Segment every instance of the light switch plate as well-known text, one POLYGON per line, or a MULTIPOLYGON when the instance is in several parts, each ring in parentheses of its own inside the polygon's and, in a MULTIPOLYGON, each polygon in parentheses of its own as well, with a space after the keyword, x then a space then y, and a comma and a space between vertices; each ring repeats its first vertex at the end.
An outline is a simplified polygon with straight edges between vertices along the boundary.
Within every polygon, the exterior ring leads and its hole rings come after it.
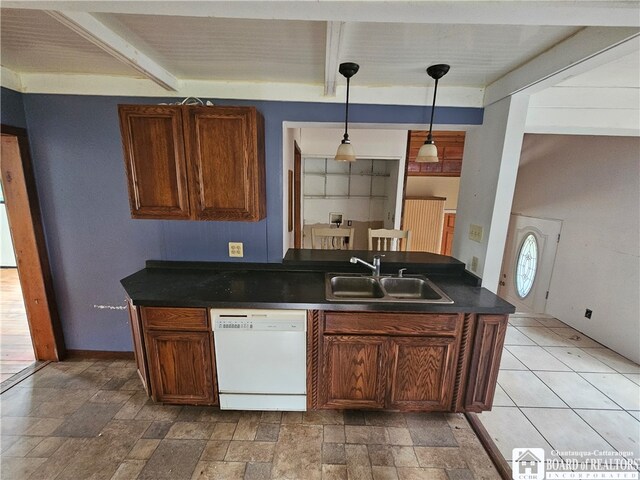
POLYGON ((471 224, 469 228, 469 239, 476 242, 480 243, 482 242, 483 234, 483 227, 479 225, 471 224))
POLYGON ((478 266, 478 257, 474 256, 472 257, 471 266, 471 271, 476 272, 477 272, 478 266))
POLYGON ((229 253, 229 257, 243 257, 243 243, 241 242, 229 242, 228 245, 229 253))

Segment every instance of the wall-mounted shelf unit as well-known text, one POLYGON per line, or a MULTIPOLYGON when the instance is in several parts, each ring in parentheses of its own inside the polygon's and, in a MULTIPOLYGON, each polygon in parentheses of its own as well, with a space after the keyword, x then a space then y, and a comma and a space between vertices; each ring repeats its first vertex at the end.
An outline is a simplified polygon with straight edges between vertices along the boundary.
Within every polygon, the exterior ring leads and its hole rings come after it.
POLYGON ((360 198, 386 198, 386 179, 390 177, 387 161, 383 160, 360 159, 355 162, 337 162, 332 158, 313 157, 304 159, 304 199, 337 199, 360 198))

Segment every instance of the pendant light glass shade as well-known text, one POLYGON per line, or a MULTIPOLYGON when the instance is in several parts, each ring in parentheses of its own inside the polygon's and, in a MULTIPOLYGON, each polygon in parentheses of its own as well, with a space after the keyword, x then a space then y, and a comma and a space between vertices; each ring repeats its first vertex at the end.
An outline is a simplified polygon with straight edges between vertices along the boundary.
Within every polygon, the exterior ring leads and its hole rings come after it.
POLYGON ((431 78, 435 79, 435 84, 431 114, 429 132, 426 140, 420 149, 416 158, 415 161, 419 163, 436 163, 439 161, 437 148, 433 140, 432 132, 435 109, 438 82, 449 70, 451 66, 444 64, 439 64, 428 67, 426 71, 431 78))
POLYGON ((339 146, 336 153, 335 158, 336 161, 342 161, 347 162, 356 161, 356 157, 355 152, 353 147, 349 141, 343 141, 339 146))
POLYGON ((356 160, 355 151, 349 139, 348 130, 348 118, 349 100, 350 78, 357 73, 359 69, 359 64, 348 62, 340 64, 339 71, 347 80, 347 85, 345 109, 345 130, 342 141, 338 148, 335 158, 336 161, 351 162, 356 160))
POLYGON ((422 145, 419 151, 415 161, 421 163, 436 163, 439 161, 438 157, 438 153, 436 145, 431 140, 431 143, 426 143, 422 145))

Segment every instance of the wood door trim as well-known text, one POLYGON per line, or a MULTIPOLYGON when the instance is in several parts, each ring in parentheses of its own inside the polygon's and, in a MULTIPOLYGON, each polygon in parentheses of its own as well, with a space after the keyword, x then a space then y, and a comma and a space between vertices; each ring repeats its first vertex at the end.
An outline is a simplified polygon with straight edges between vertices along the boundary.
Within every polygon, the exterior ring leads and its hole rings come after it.
POLYGON ((294 139, 294 248, 302 248, 301 203, 301 150, 297 142, 294 139))
POLYGON ((42 219, 30 154, 27 132, 23 129, 1 125, 2 141, 1 172, 6 202, 7 215, 14 243, 18 244, 17 266, 36 360, 61 360, 65 354, 65 345, 54 292, 53 282, 42 223, 42 219))

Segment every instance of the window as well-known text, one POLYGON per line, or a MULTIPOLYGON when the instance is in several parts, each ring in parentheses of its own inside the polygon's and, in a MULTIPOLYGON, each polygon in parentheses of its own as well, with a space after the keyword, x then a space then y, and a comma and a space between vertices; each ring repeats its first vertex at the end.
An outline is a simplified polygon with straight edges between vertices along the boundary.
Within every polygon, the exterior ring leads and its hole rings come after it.
POLYGON ((538 244, 534 235, 531 232, 524 237, 517 259, 515 276, 516 290, 520 298, 524 299, 530 292, 534 283, 537 270, 538 244))

